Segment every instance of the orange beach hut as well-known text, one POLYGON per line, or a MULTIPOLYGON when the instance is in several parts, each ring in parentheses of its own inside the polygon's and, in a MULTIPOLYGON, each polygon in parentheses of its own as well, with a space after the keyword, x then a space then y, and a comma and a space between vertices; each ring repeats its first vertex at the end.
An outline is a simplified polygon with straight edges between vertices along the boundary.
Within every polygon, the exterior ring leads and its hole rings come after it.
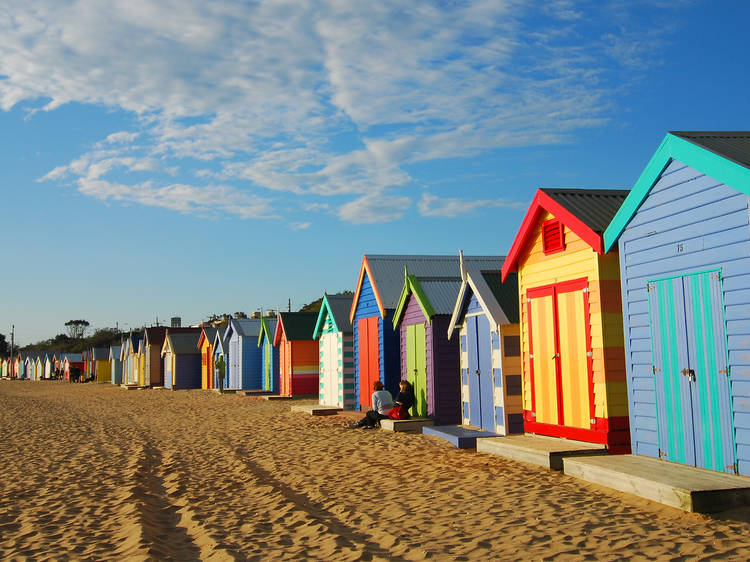
POLYGON ((316 324, 318 313, 312 312, 280 312, 278 318, 274 339, 274 346, 279 346, 280 379, 279 392, 280 396, 319 395, 319 348, 318 341, 312 338, 316 324))
POLYGON ((515 270, 518 274, 521 334, 523 418, 525 432, 606 445, 611 452, 629 452, 630 447, 618 252, 604 253, 603 234, 628 193, 624 190, 550 189, 537 190, 502 268, 503 282, 515 270))

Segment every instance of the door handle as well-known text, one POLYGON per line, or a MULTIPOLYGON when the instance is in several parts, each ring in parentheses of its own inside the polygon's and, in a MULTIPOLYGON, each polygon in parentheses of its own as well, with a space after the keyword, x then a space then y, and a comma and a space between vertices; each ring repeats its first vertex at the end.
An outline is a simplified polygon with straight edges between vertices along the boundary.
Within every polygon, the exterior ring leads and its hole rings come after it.
POLYGON ((695 382, 696 380, 695 370, 685 368, 681 370, 681 373, 688 378, 689 382, 695 382))

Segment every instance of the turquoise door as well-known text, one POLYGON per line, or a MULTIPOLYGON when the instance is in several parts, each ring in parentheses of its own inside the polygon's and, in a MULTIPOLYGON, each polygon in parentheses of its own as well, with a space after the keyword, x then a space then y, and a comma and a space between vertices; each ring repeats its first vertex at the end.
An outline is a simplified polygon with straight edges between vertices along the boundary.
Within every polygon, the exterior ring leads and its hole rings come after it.
POLYGON ((698 273, 648 282, 649 309, 652 341, 653 368, 657 403, 657 425, 660 457, 673 462, 724 472, 736 473, 724 320, 721 277, 719 270, 698 273))

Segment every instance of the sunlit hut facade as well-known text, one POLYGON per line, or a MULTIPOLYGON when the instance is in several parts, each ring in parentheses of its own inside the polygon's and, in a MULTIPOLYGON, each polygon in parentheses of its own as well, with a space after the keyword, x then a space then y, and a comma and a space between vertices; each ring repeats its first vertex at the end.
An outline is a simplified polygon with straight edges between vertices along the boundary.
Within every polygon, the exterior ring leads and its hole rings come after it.
POLYGON ((217 332, 217 328, 203 325, 201 328, 201 334, 198 343, 198 348, 201 354, 201 389, 210 389, 214 388, 214 371, 213 348, 214 341, 217 332))
POLYGON ((316 322, 313 336, 319 343, 319 401, 321 405, 334 406, 350 410, 354 408, 355 402, 353 346, 352 328, 349 318, 353 296, 350 294, 324 295, 316 322))
POLYGON ((750 132, 699 132, 669 132, 637 180, 625 202, 605 232, 605 249, 619 247, 621 270, 632 445, 634 453, 701 468, 750 476, 750 161, 750 132))
POLYGON ((461 263, 462 282, 448 329, 448 336, 451 341, 459 340, 460 349, 461 415, 463 424, 502 435, 523 433, 523 407, 522 400, 520 335, 517 273, 510 273, 504 283, 500 276, 504 258, 497 263, 496 268, 476 268, 471 264, 461 263))
POLYGON ((257 345, 257 341, 261 328, 261 318, 230 318, 223 337, 228 351, 230 367, 227 388, 238 390, 257 390, 262 388, 263 365, 262 360, 262 350, 257 345))
POLYGON ((226 352, 227 347, 223 335, 225 330, 218 329, 215 336, 212 348, 214 369, 214 388, 227 388, 228 382, 228 355, 226 352), (223 377, 220 372, 219 365, 223 363, 224 369, 223 377), (223 378, 222 382, 219 381, 223 378))
POLYGON ((95 380, 99 382, 110 382, 111 378, 111 367, 109 359, 109 348, 93 348, 92 353, 93 371, 95 376, 95 380))
POLYGON ((261 351, 261 359, 263 367, 262 382, 262 389, 271 392, 279 392, 279 375, 280 371, 279 362, 279 348, 273 345, 277 322, 277 318, 266 316, 261 318, 261 327, 257 344, 261 351))
POLYGON ((606 445, 613 452, 626 452, 630 447, 623 339, 618 252, 605 253, 602 234, 628 194, 625 190, 538 189, 502 269, 503 281, 511 272, 518 271, 522 355, 524 432, 567 438, 606 445))
POLYGON ((178 333, 173 333, 168 328, 161 353, 164 363, 164 376, 165 388, 176 390, 201 388, 201 363, 200 352, 197 345, 200 335, 200 328, 194 328, 189 332, 185 332, 184 329, 178 333))
POLYGON ((122 362, 120 358, 121 354, 121 346, 110 346, 109 350, 110 368, 110 383, 118 385, 122 383, 122 362))
POLYGON ((280 312, 278 316, 278 320, 274 337, 274 345, 279 348, 280 376, 279 392, 280 396, 318 395, 318 342, 312 338, 317 318, 317 312, 280 312))

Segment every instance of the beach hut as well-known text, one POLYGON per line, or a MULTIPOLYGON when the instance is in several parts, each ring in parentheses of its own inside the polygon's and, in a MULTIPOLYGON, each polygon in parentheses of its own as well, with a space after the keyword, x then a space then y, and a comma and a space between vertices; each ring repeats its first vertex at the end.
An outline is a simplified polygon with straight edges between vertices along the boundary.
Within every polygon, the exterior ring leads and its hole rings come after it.
POLYGON ((605 249, 619 247, 632 444, 633 453, 717 471, 750 476, 750 261, 750 132, 670 132, 664 138, 604 235, 605 249))
POLYGON ((167 329, 173 334, 182 333, 193 333, 197 328, 182 327, 168 328, 164 326, 154 326, 143 329, 143 338, 144 344, 142 349, 142 353, 144 362, 144 369, 143 386, 161 387, 165 386, 164 375, 164 364, 161 353, 166 335, 167 329))
POLYGON ((229 366, 228 388, 240 390, 262 389, 263 366, 262 361, 262 350, 256 346, 261 327, 261 319, 244 319, 230 318, 226 329, 223 338, 228 348, 229 366))
MULTIPOLYGON (((460 349, 456 342, 449 342, 447 335, 450 320, 461 283, 459 255, 432 264, 429 273, 425 275, 412 275, 408 267, 404 265, 402 288, 393 316, 393 328, 398 331, 400 340, 400 365, 401 379, 411 381, 415 394, 415 403, 411 412, 412 416, 433 418, 438 424, 452 424, 460 422, 460 382, 458 378, 460 349)), ((500 256, 468 257, 462 259, 479 269, 497 269, 504 258, 500 256)))
POLYGON ((46 379, 50 379, 53 377, 55 369, 55 361, 53 352, 49 352, 45 354, 44 360, 43 377, 46 379))
POLYGON ((214 371, 213 348, 214 341, 216 337, 217 328, 203 325, 198 343, 198 348, 201 354, 201 389, 210 389, 214 388, 214 371))
POLYGON ((34 372, 34 376, 35 380, 40 380, 44 379, 44 361, 43 354, 38 354, 35 359, 34 372))
POLYGON ((8 368, 9 358, 4 358, 0 363, 0 376, 3 378, 8 378, 8 368))
POLYGON ((261 317, 261 324, 260 333, 258 337, 258 346, 261 350, 261 358, 263 367, 262 384, 262 390, 279 393, 279 348, 273 345, 277 322, 277 317, 261 317))
POLYGON ((201 332, 200 328, 192 328, 190 332, 181 331, 173 334, 170 329, 167 330, 161 354, 164 362, 165 387, 173 390, 190 389, 201 389, 201 356, 197 345, 201 332))
POLYGON ((34 380, 34 376, 35 358, 28 354, 24 359, 23 363, 24 365, 24 378, 28 380, 34 380))
POLYGON ((130 386, 139 386, 139 376, 140 362, 139 353, 140 343, 142 338, 141 334, 132 332, 126 336, 122 347, 123 361, 123 384, 130 386))
POLYGON ((91 354, 93 366, 93 373, 97 382, 111 382, 111 375, 110 352, 109 348, 102 347, 100 348, 93 348, 91 354))
POLYGON ((274 345, 279 347, 280 380, 279 391, 280 396, 318 395, 319 382, 318 363, 318 342, 312 338, 318 314, 314 312, 279 312, 274 341, 274 345))
POLYGON ((83 357, 81 353, 68 353, 62 355, 62 367, 64 374, 65 380, 70 380, 70 375, 71 369, 77 368, 82 375, 84 372, 84 364, 83 357))
POLYGON ((628 418, 619 276, 619 262, 617 252, 604 253, 603 233, 629 192, 621 190, 538 189, 501 270, 504 281, 512 271, 518 273, 522 354, 524 432, 606 445, 611 452, 629 452, 628 418))
POLYGON ((109 351, 110 373, 110 380, 111 384, 118 385, 122 383, 122 371, 121 350, 121 346, 110 346, 109 351))
POLYGON ((227 388, 228 384, 229 368, 229 363, 227 350, 228 348, 224 339, 223 336, 225 330, 218 329, 214 338, 214 342, 212 348, 214 368, 214 388, 227 388), (219 364, 223 365, 223 376, 217 367, 219 364), (220 377, 224 380, 220 383, 220 377))
POLYGON ((324 294, 312 337, 319 341, 319 401, 321 405, 334 406, 349 410, 354 409, 355 404, 354 377, 353 336, 349 316, 353 295, 349 294, 328 295, 324 294))
POLYGON ((463 424, 502 435, 523 433, 523 409, 521 397, 521 361, 517 274, 511 273, 503 284, 500 271, 504 258, 492 269, 481 269, 462 262, 461 272, 462 280, 447 332, 448 338, 454 341, 454 333, 458 335, 460 354, 461 418, 463 424))

